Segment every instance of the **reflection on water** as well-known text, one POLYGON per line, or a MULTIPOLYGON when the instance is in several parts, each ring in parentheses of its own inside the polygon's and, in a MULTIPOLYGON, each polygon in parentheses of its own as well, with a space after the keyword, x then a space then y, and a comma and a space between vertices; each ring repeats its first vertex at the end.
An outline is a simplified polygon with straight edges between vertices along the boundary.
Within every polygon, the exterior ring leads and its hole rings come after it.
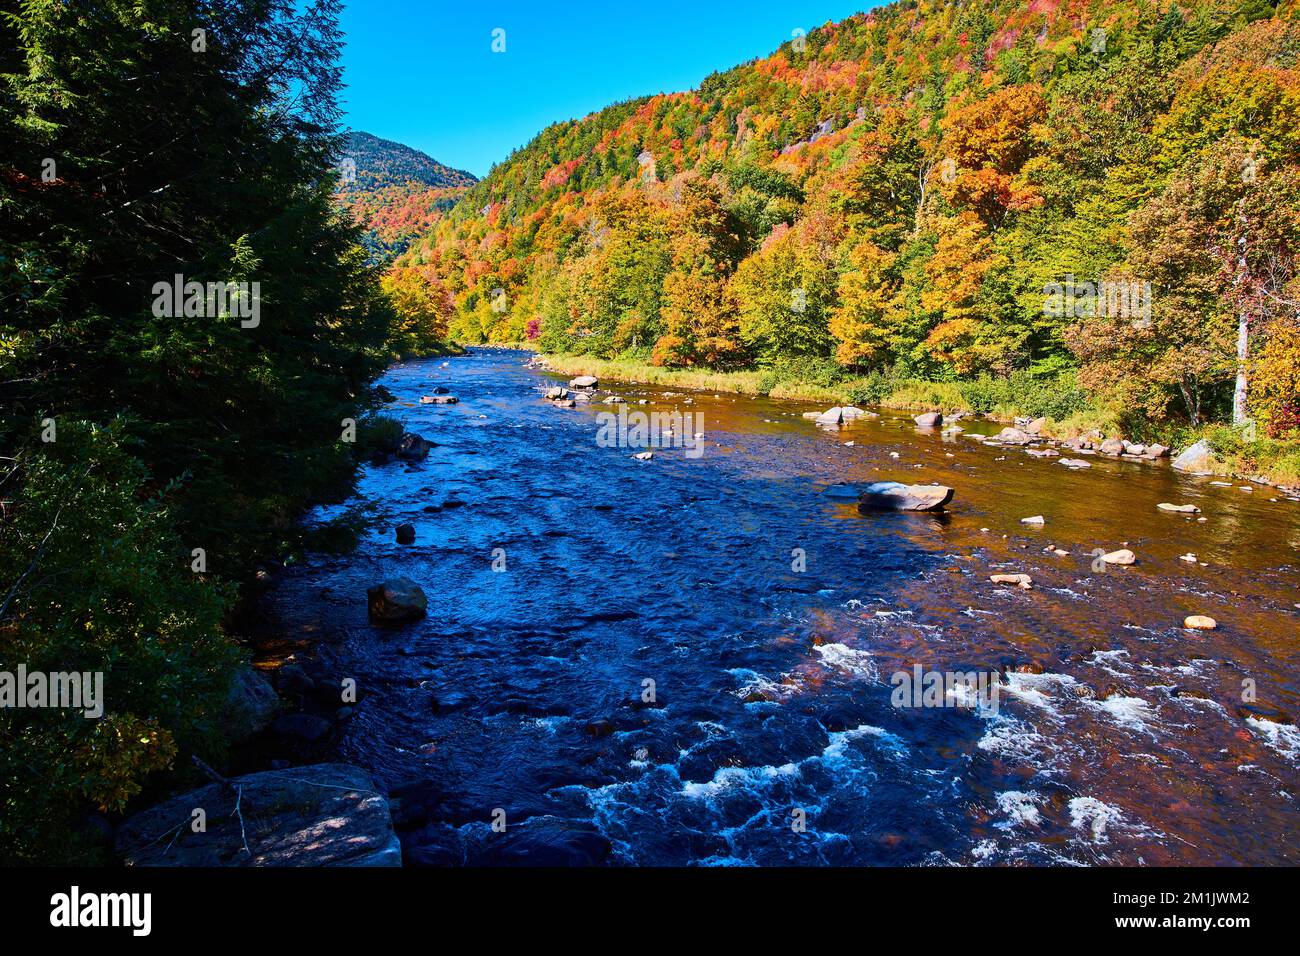
POLYGON ((422 464, 369 467, 359 490, 391 519, 351 557, 314 562, 292 574, 276 600, 285 625, 335 637, 320 651, 338 675, 355 677, 366 695, 337 742, 341 758, 366 766, 427 810, 402 830, 408 861, 445 861, 425 844, 454 845, 453 859, 478 860, 497 807, 513 825, 544 816, 584 822, 609 840, 611 864, 1299 863, 1299 663, 1300 504, 1268 488, 1219 487, 1156 465, 1094 459, 1086 471, 939 432, 921 432, 899 412, 827 432, 800 417, 809 405, 621 386, 610 387, 639 410, 694 412, 704 421, 705 453, 665 448, 647 462, 596 442, 599 403, 557 409, 537 389, 556 379, 524 367, 522 353, 479 349, 466 358, 400 364, 384 379, 407 426, 439 444, 422 464), (917 666, 936 671, 1005 671, 997 710, 891 707, 890 674, 917 666), (876 481, 939 482, 958 489, 948 514, 858 514, 851 502, 823 493, 831 483, 876 481), (429 619, 395 633, 367 625, 366 587, 401 574, 421 583, 430 599, 429 619), (1136 566, 1093 571, 1093 550, 1125 547, 1139 555, 1136 566), (446 384, 461 403, 421 407, 418 396, 446 384), (997 572, 1031 574, 1031 590, 989 584, 997 572), (407 520, 417 527, 415 546, 395 545, 390 527, 407 520), (1206 521, 1156 510, 1164 502, 1198 504, 1206 521), (1217 618, 1213 633, 1182 629, 1189 613, 1217 618), (1243 681, 1253 682, 1258 700, 1243 703, 1243 681))

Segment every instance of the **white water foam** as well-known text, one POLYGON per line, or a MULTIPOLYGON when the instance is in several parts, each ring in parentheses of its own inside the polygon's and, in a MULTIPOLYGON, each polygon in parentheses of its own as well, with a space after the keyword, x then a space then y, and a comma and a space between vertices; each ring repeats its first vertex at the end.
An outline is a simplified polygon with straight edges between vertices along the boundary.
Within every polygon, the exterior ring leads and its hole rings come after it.
POLYGON ((1123 823, 1124 817, 1120 810, 1092 797, 1081 797, 1071 799, 1068 804, 1072 827, 1085 832, 1093 843, 1107 843, 1109 838, 1106 833, 1108 827, 1123 823))
POLYGON ((876 679, 878 671, 870 653, 864 650, 852 648, 840 643, 821 644, 813 648, 825 664, 830 667, 847 670, 856 676, 871 679, 876 679))
POLYGON ((1003 830, 1024 825, 1037 827, 1043 822, 1037 805, 1044 799, 1039 795, 1015 791, 1008 791, 998 794, 997 803, 999 811, 1007 815, 1008 820, 996 825, 1003 830))
POLYGON ((1300 759, 1300 729, 1294 724, 1283 724, 1263 718, 1249 717, 1245 721, 1256 733, 1263 737, 1267 745, 1289 759, 1295 760, 1300 759))

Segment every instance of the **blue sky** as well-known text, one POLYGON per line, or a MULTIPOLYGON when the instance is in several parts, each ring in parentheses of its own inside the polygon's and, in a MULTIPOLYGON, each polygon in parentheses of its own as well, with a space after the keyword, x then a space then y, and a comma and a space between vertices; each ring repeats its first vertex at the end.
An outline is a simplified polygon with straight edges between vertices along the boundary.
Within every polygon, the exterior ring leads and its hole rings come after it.
POLYGON ((346 122, 350 127, 419 148, 441 162, 481 175, 552 122, 583 116, 611 103, 641 95, 692 89, 710 73, 774 51, 797 27, 805 30, 880 4, 874 0, 663 0, 613 3, 592 0, 512 2, 419 0, 348 0, 343 14, 346 122), (505 53, 492 53, 493 29, 505 30, 505 53))

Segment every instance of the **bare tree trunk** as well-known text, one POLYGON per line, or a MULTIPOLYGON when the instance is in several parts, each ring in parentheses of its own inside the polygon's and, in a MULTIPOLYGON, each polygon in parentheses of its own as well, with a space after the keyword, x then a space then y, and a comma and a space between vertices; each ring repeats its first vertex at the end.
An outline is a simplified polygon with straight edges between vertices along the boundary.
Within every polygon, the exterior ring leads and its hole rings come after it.
MULTIPOLYGON (((1244 425, 1247 421, 1247 362, 1249 355, 1249 310, 1238 300, 1237 366, 1234 390, 1232 419, 1233 425, 1244 425)), ((1247 257, 1247 236, 1248 224, 1244 209, 1245 197, 1238 201, 1238 218, 1241 225, 1241 234, 1237 240, 1237 253, 1236 274, 1233 284, 1240 286, 1247 281, 1249 269, 1247 257)))
POLYGON ((1243 310, 1239 314, 1237 344, 1237 369, 1234 388, 1232 420, 1234 425, 1242 425, 1248 420, 1247 405, 1247 362, 1249 354, 1249 321, 1247 313, 1243 310))

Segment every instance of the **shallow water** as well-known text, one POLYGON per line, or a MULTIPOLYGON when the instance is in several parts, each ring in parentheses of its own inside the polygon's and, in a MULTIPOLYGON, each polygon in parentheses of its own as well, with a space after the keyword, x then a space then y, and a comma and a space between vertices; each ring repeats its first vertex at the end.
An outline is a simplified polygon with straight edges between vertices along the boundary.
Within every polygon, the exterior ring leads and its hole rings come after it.
MULTIPOLYGON (((1088 471, 916 427, 902 412, 828 431, 800 418, 809 405, 611 384, 635 408, 701 414, 704 454, 659 449, 650 462, 596 443, 598 405, 556 409, 537 390, 560 379, 525 367, 523 353, 476 349, 470 356, 400 364, 383 381, 398 399, 388 411, 437 444, 425 462, 367 467, 358 496, 381 506, 388 520, 351 556, 313 561, 289 573, 274 602, 291 634, 319 638, 332 671, 356 679, 365 696, 337 738, 338 756, 429 802, 429 822, 401 833, 409 861, 425 842, 454 842, 472 863, 499 808, 511 826, 544 815, 591 823, 611 842, 613 864, 1300 864, 1300 610, 1300 504, 1262 485, 1250 493, 1153 465, 1092 458, 1088 471), (925 671, 1005 672, 995 707, 892 707, 890 676, 918 665, 925 671), (824 491, 829 484, 876 481, 939 482, 957 488, 947 514, 862 514, 824 491), (431 599, 428 619, 395 632, 367 624, 365 588, 396 575, 415 579, 431 599), (1134 550, 1138 564, 1094 571, 1094 548, 1134 550), (1032 591, 989 584, 996 572, 1030 573, 1032 591), (416 404, 437 383, 461 399, 454 407, 416 404), (1198 504, 1206 521, 1156 510, 1160 501, 1198 504), (415 546, 395 545, 391 527, 408 520, 418 529, 415 546), (1183 630, 1187 614, 1216 617, 1216 632, 1183 630), (1243 681, 1253 681, 1257 700, 1243 702, 1243 681), (1019 521, 1041 513, 1042 528, 1019 521)), ((993 423, 963 422, 968 431, 997 432, 993 423)))

